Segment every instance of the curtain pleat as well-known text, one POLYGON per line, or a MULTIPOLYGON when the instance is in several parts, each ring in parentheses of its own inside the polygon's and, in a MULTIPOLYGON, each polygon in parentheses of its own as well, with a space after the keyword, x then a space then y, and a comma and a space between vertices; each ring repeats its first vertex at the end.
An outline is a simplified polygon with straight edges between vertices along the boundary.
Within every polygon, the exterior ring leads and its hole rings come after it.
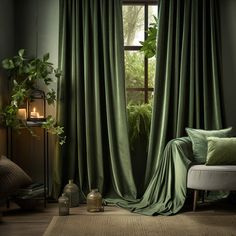
MULTIPOLYGON (((217 1, 175 0, 160 0, 159 8, 159 23, 156 77, 153 110, 148 158, 145 181, 147 189, 141 202, 144 203, 148 199, 150 205, 153 205, 152 209, 147 206, 148 211, 144 210, 147 214, 155 214, 155 208, 157 213, 162 214, 171 214, 175 213, 183 206, 186 195, 186 177, 189 161, 191 157, 185 159, 182 166, 171 159, 177 158, 181 159, 179 156, 173 157, 170 153, 173 147, 166 147, 167 142, 178 137, 186 136, 185 129, 187 127, 207 129, 217 129, 222 128, 222 112, 220 98, 220 91, 219 87, 221 66, 219 62, 220 53, 217 20, 218 8, 217 1), (157 188, 155 196, 151 196, 153 188, 157 188), (160 207, 160 202, 169 204, 160 207), (178 183, 176 179, 182 180, 178 183)), ((136 211, 138 211, 138 205, 136 211)))
POLYGON ((220 57, 218 23, 218 9, 217 0, 159 0, 159 23, 156 62, 156 74, 153 109, 148 156, 146 165, 146 173, 144 177, 146 190, 141 199, 136 199, 136 188, 133 177, 130 156, 127 126, 125 94, 122 16, 122 1, 112 0, 60 0, 60 8, 59 63, 64 75, 58 85, 58 121, 65 126, 67 141, 63 147, 59 148, 55 159, 54 180, 53 184, 54 196, 58 195, 70 177, 79 185, 82 199, 85 199, 86 195, 91 188, 98 188, 104 196, 107 202, 111 202, 135 212, 147 215, 169 215, 177 213, 183 206, 186 198, 186 178, 188 168, 192 160, 191 143, 189 139, 184 137, 186 127, 209 129, 223 128, 220 94, 220 57))
POLYGON ((58 150, 55 160, 53 192, 56 197, 70 178, 74 179, 79 186, 82 200, 85 200, 87 193, 93 188, 98 188, 101 193, 106 196, 114 196, 127 199, 136 199, 136 189, 133 178, 130 156, 128 137, 125 94, 123 49, 122 20, 121 2, 116 0, 101 0, 97 1, 91 0, 60 0, 60 22, 59 45, 59 63, 64 75, 58 85, 58 122, 64 125, 67 138, 66 144, 58 150))

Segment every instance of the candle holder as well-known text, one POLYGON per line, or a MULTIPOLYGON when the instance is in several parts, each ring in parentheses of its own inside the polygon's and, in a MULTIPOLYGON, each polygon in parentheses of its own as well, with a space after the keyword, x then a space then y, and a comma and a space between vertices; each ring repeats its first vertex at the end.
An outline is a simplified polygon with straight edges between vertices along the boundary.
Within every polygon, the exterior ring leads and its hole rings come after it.
POLYGON ((45 121, 46 119, 45 104, 46 106, 45 99, 45 95, 44 91, 40 90, 33 90, 33 91, 30 96, 30 98, 27 102, 27 109, 28 113, 27 120, 30 121, 45 121))

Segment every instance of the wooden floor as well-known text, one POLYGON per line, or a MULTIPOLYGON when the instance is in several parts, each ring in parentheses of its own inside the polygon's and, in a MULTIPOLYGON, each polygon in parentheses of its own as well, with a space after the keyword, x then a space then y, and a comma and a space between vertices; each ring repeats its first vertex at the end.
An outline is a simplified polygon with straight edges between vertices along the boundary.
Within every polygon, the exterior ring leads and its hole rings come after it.
MULTIPOLYGON (((44 208, 43 204, 34 210, 23 210, 13 203, 11 203, 10 208, 1 209, 3 210, 3 220, 0 224, 0 236, 42 236, 53 217, 58 215, 58 208, 57 203, 48 203, 46 208, 44 208)), ((185 214, 190 215, 195 214, 199 216, 202 215, 210 215, 208 216, 217 215, 236 215, 236 204, 228 203, 221 203, 217 202, 219 203, 201 205, 196 212, 192 212, 190 208, 184 209, 180 214, 185 214)), ((82 208, 71 208, 69 212, 73 214, 76 213, 82 208)), ((85 205, 81 207, 86 207, 85 205)))
POLYGON ((12 203, 10 205, 10 209, 4 209, 2 221, 0 224, 0 235, 3 236, 42 236, 48 225, 54 216, 58 214, 57 204, 47 204, 47 208, 44 208, 43 204, 34 210, 23 210, 19 208, 16 204, 12 203))

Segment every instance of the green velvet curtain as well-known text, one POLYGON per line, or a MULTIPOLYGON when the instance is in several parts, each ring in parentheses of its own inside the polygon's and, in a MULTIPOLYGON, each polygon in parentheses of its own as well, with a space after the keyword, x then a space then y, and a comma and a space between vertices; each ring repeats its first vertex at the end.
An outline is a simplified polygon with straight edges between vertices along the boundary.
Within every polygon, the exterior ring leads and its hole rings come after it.
POLYGON ((222 128, 221 110, 219 86, 220 72, 218 25, 218 8, 216 0, 159 0, 159 25, 157 57, 156 82, 148 158, 145 178, 146 190, 141 199, 136 199, 136 189, 133 178, 128 141, 125 98, 122 26, 122 16, 121 1, 115 0, 60 0, 60 65, 65 75, 58 85, 58 117, 59 123, 64 124, 68 142, 58 152, 55 162, 54 180, 53 189, 56 197, 69 178, 73 178, 79 184, 83 197, 93 187, 98 187, 105 197, 107 202, 113 202, 132 211, 148 215, 154 215, 159 214, 168 215, 176 213, 182 208, 186 195, 186 176, 188 167, 191 162, 191 144, 189 138, 182 138, 166 143, 171 139, 185 135, 185 127, 191 127, 213 129, 222 128))
POLYGON ((217 1, 213 0, 159 0, 159 25, 155 89, 152 120, 145 182, 146 186, 146 191, 140 201, 126 203, 120 200, 117 204, 138 213, 149 215, 169 215, 177 213, 183 206, 186 198, 186 185, 187 171, 193 159, 191 151, 191 141, 187 138, 178 138, 186 135, 185 128, 190 127, 209 129, 217 129, 222 127, 222 116, 219 85, 220 81, 220 61, 218 9, 217 1))
POLYGON ((183 205, 186 195, 186 170, 191 156, 185 159, 182 166, 180 162, 176 167, 176 157, 181 163, 181 157, 177 154, 170 155, 174 147, 167 148, 163 151, 168 141, 174 138, 186 135, 185 128, 190 127, 208 129, 218 129, 222 127, 222 111, 220 99, 220 70, 219 23, 218 6, 217 1, 213 0, 159 0, 159 24, 157 56, 156 81, 153 109, 153 115, 145 182, 147 187, 142 202, 147 202, 154 207, 147 213, 172 214, 178 212, 183 205), (152 193, 154 188, 157 188, 157 194, 152 193))
POLYGON ((222 128, 222 106, 220 100, 220 78, 221 74, 219 30, 219 20, 217 0, 159 0, 159 23, 156 77, 156 85, 154 98, 153 113, 149 151, 146 175, 146 185, 148 185, 149 181, 158 165, 161 154, 167 142, 173 138, 187 135, 184 128, 188 127, 208 129, 217 129, 222 128))
POLYGON ((60 0, 60 21, 59 44, 59 65, 63 72, 63 76, 58 85, 58 122, 64 125, 67 137, 66 144, 58 150, 54 163, 53 182, 53 195, 57 197, 63 187, 71 177, 79 186, 82 199, 85 199, 87 193, 93 188, 98 188, 104 195, 133 200, 136 196, 136 189, 133 178, 128 138, 125 95, 123 50, 122 17, 122 3, 118 0, 60 0))

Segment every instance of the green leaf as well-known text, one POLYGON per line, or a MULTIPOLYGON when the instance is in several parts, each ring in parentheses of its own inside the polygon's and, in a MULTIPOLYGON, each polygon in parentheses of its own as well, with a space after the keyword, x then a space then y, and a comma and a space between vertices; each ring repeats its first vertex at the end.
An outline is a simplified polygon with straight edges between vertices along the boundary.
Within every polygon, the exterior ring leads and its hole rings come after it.
POLYGON ((23 49, 21 49, 18 51, 18 55, 21 57, 23 57, 25 50, 23 49))
MULTIPOLYGON (((37 57, 32 59, 24 58, 25 49, 19 49, 18 54, 10 58, 7 58, 2 61, 2 65, 4 69, 8 70, 10 76, 11 82, 11 95, 9 104, 0 113, 0 119, 5 125, 13 128, 18 130, 23 127, 27 129, 34 137, 36 135, 31 128, 27 126, 26 122, 22 121, 17 118, 17 113, 18 109, 21 105, 25 105, 26 101, 32 99, 31 95, 33 90, 37 89, 39 84, 39 80, 43 80, 47 86, 53 81, 54 74, 56 77, 60 77, 61 73, 60 70, 54 68, 52 63, 48 61, 49 57, 49 53, 45 54, 42 59, 37 57)), ((43 126, 47 131, 58 136, 61 145, 65 142, 64 127, 57 125, 55 120, 52 116, 48 116, 48 117, 44 123, 43 126)), ((54 103, 56 99, 56 92, 52 89, 50 89, 46 96, 47 101, 49 105, 54 103)))
POLYGON ((59 144, 62 145, 66 142, 66 136, 64 136, 64 137, 60 139, 59 144))
POLYGON ((48 105, 54 104, 54 103, 56 99, 56 93, 54 89, 49 89, 51 90, 47 93, 46 97, 47 103, 48 101, 48 105))
POLYGON ((44 78, 44 81, 46 85, 50 85, 52 82, 53 81, 52 78, 44 78))
POLYGON ((43 56, 43 60, 44 62, 48 61, 48 60, 50 56, 50 55, 51 54, 47 53, 43 56))
POLYGON ((151 120, 152 108, 151 104, 145 104, 137 105, 129 104, 127 107, 128 120, 129 136, 131 150, 134 150, 134 146, 137 140, 141 137, 143 139, 147 139, 148 141, 149 136, 151 120))
POLYGON ((54 70, 55 76, 58 78, 60 78, 62 74, 61 70, 57 68, 57 69, 54 70))
POLYGON ((15 66, 12 60, 10 59, 4 59, 2 62, 2 64, 3 68, 8 70, 16 68, 15 67, 15 66))

